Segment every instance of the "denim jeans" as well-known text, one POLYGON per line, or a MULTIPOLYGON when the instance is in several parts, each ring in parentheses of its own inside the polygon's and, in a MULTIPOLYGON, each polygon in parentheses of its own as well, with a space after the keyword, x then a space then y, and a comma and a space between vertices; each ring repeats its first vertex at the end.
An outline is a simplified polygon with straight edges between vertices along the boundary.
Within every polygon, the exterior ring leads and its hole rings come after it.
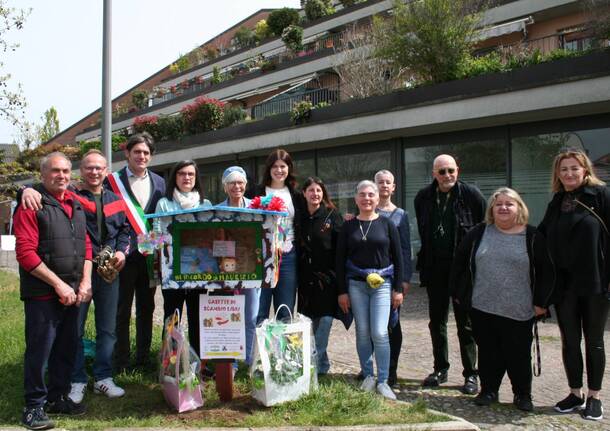
POLYGON ((312 320, 312 326, 314 334, 317 354, 317 374, 327 374, 330 367, 327 351, 328 341, 334 317, 330 316, 321 316, 323 317, 316 318, 312 320))
MULTIPOLYGON (((96 351, 93 366, 93 373, 95 382, 112 376, 112 363, 113 353, 116 341, 116 316, 118 303, 119 281, 117 277, 111 284, 104 281, 95 271, 92 275, 92 300, 95 304, 96 351)), ((72 382, 87 383, 88 379, 85 368, 83 338, 90 302, 80 304, 78 312, 78 339, 74 369, 72 373, 72 382)))
MULTIPOLYGON (((272 299, 273 299, 274 310, 278 311, 279 305, 284 304, 288 306, 292 313, 294 310, 297 286, 297 261, 296 252, 294 248, 288 253, 284 253, 281 260, 278 284, 273 289, 269 288, 261 289, 260 300, 257 323, 260 323, 269 317, 270 308, 272 299)), ((278 319, 282 320, 289 317, 288 311, 283 307, 278 314, 278 319)))
POLYGON ((251 366, 254 352, 254 344, 258 314, 261 291, 261 288, 251 288, 247 289, 244 289, 245 301, 245 326, 246 348, 246 364, 251 366))
POLYGON ((385 282, 377 289, 370 288, 365 281, 349 280, 349 297, 356 327, 356 344, 361 367, 364 377, 373 376, 373 346, 377 367, 378 383, 386 382, 388 378, 390 357, 390 349, 388 331, 389 311, 391 304, 391 286, 389 282, 385 282))

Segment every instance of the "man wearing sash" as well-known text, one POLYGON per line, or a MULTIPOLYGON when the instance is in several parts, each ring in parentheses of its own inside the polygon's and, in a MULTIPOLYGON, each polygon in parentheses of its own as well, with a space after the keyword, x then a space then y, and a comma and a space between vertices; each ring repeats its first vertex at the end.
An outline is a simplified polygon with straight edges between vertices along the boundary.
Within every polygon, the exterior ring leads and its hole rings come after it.
MULTIPOLYGON (((486 202, 480 191, 475 187, 458 180, 458 167, 454 158, 443 154, 435 158, 433 164, 433 182, 419 191, 414 202, 421 245, 417 262, 420 278, 420 285, 427 288, 429 303, 429 326, 433 347, 434 371, 424 379, 423 386, 433 387, 446 382, 449 366, 447 328, 449 305, 449 275, 455 249, 468 230, 483 220, 486 208, 486 202)), ((469 314, 453 301, 453 308, 456 321, 463 368, 464 385, 462 391, 466 394, 474 394, 478 392, 478 385, 476 365, 476 345, 473 337, 469 314)))
POLYGON ((155 304, 154 297, 156 288, 150 275, 152 271, 152 261, 140 253, 137 246, 137 235, 148 232, 149 226, 148 221, 143 218, 144 214, 154 213, 158 200, 165 195, 165 182, 163 178, 147 169, 155 149, 153 139, 147 132, 134 135, 128 140, 125 151, 127 166, 107 177, 106 181, 108 186, 125 201, 127 216, 132 228, 130 243, 130 253, 126 260, 125 266, 119 275, 119 295, 116 330, 117 334, 117 342, 115 350, 115 365, 118 371, 129 368, 130 349, 129 327, 133 300, 135 295, 136 307, 136 348, 135 367, 145 367, 150 365, 149 355, 152 337, 152 321, 155 304))

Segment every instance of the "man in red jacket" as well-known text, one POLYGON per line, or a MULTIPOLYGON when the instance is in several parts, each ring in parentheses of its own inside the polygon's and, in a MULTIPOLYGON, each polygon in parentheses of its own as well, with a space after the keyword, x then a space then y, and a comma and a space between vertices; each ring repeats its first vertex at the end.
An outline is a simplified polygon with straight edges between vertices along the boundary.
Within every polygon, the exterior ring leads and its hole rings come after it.
POLYGON ((42 185, 34 186, 42 196, 42 210, 36 211, 19 206, 14 214, 14 227, 16 238, 16 252, 20 273, 20 297, 24 301, 26 350, 24 357, 24 372, 25 404, 21 424, 30 429, 48 429, 55 426, 46 413, 75 415, 84 413, 84 406, 73 403, 68 396, 77 343, 77 328, 78 306, 91 298, 91 282, 92 254, 91 243, 87 234, 85 214, 80 204, 68 187, 70 181, 71 163, 63 153, 55 152, 42 159, 41 166, 42 185), (48 387, 45 382, 45 364, 48 365, 48 387))

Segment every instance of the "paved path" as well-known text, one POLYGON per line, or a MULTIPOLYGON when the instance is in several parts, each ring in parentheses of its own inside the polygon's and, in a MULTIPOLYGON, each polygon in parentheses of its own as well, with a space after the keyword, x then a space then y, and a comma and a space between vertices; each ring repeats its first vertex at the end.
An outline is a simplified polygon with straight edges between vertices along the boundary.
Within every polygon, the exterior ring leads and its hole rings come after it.
MULTIPOLYGON (((458 389, 463 382, 455 322, 451 313, 448 330, 452 365, 448 382, 436 390, 423 389, 420 384, 424 377, 431 372, 433 363, 427 316, 427 296, 424 289, 414 286, 407 296, 401 311, 401 323, 403 331, 403 346, 399 362, 398 375, 400 383, 398 398, 410 402, 422 397, 431 408, 461 417, 477 425, 482 429, 509 430, 517 429, 610 430, 610 368, 606 367, 602 397, 607 408, 604 420, 598 423, 581 419, 578 414, 560 415, 551 410, 554 404, 568 394, 567 383, 562 363, 560 335, 555 321, 551 320, 539 325, 542 357, 542 376, 534 378, 533 391, 535 412, 528 414, 513 409, 510 383, 506 375, 500 393, 500 405, 489 408, 475 406, 470 396, 463 395, 458 389)), ((355 347, 355 330, 353 325, 347 333, 342 324, 335 320, 328 349, 331 362, 331 373, 357 374, 360 368, 355 347)), ((610 323, 606 328, 606 335, 610 330, 610 323)))

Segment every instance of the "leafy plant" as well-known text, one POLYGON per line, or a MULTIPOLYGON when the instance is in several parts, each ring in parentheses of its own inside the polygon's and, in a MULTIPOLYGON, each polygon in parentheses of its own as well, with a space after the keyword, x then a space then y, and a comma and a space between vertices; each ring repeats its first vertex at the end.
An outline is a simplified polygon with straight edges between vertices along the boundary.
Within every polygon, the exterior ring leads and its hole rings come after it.
POLYGON ((385 21, 377 16, 374 20, 374 31, 380 42, 379 46, 376 50, 376 57, 395 63, 398 67, 409 69, 417 81, 436 83, 458 78, 464 62, 468 60, 475 42, 474 37, 480 17, 475 11, 474 4, 471 0, 424 0, 409 2, 407 6, 401 0, 395 0, 393 10, 394 14, 385 21))
POLYGON ((269 27, 266 20, 262 19, 257 22, 255 26, 254 32, 256 37, 259 42, 267 38, 271 35, 269 27))
POLYGON ((224 108, 224 116, 223 127, 228 127, 234 124, 241 122, 247 118, 247 112, 242 108, 238 106, 232 106, 227 104, 224 108))
POLYGON ((214 46, 207 46, 204 51, 205 53, 205 58, 209 60, 211 60, 217 57, 218 55, 218 49, 214 46))
POLYGON ((318 102, 313 108, 314 109, 319 109, 324 108, 332 105, 331 104, 331 103, 327 101, 320 101, 322 102, 318 102))
POLYGON ((134 90, 131 94, 131 98, 133 105, 137 107, 139 109, 145 109, 148 105, 148 93, 142 90, 134 90))
POLYGON ((244 26, 242 26, 235 32, 233 40, 235 44, 238 48, 243 48, 251 46, 256 43, 256 36, 253 30, 244 26))
POLYGON ((363 0, 340 0, 340 2, 344 8, 346 8, 354 5, 355 4, 359 3, 363 0))
MULTIPOLYGON (((102 151, 102 144, 101 140, 96 140, 92 141, 82 141, 78 143, 81 157, 88 151, 92 149, 96 149, 102 151)), ((126 142, 127 140, 126 136, 119 134, 112 134, 112 141, 111 146, 113 152, 119 151, 126 142)))
POLYGON ((290 113, 290 117, 293 123, 297 124, 306 121, 309 117, 311 113, 312 109, 314 109, 313 104, 308 100, 301 100, 303 101, 296 102, 293 107, 290 113))
POLYGON ((211 82, 213 85, 218 84, 224 81, 224 76, 222 75, 218 66, 214 66, 213 68, 211 82))
POLYGON ((295 53, 302 50, 303 46, 302 42, 303 36, 303 30, 300 26, 296 25, 289 25, 283 30, 281 38, 289 50, 290 49, 293 53, 295 53))
POLYGON ((171 65, 170 66, 170 71, 174 74, 179 73, 186 70, 190 68, 191 66, 189 59, 188 54, 186 55, 182 55, 171 65))
POLYGON ((295 25, 299 24, 300 19, 298 11, 296 9, 286 8, 282 8, 273 11, 268 17, 266 21, 267 24, 271 33, 276 36, 281 36, 285 28, 291 25, 295 25))
POLYGON ((194 134, 216 129, 221 128, 224 120, 224 104, 216 99, 203 97, 199 97, 191 104, 184 107, 181 111, 183 122, 183 130, 187 133, 194 134))
POLYGON ((305 7, 305 14, 308 20, 312 21, 328 15, 334 14, 335 10, 332 4, 331 0, 307 0, 305 7))

